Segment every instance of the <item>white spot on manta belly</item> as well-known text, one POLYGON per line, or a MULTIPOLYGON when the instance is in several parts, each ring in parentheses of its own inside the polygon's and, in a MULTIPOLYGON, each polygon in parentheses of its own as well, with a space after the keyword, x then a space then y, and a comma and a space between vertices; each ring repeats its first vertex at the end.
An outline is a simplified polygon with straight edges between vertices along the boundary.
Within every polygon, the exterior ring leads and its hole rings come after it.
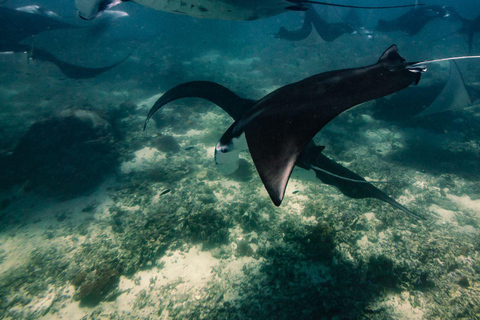
POLYGON ((217 165, 217 169, 221 174, 225 175, 229 175, 233 173, 238 169, 239 165, 239 154, 241 151, 248 150, 248 148, 244 134, 237 138, 233 138, 227 145, 222 145, 218 143, 215 149, 215 161, 217 165))

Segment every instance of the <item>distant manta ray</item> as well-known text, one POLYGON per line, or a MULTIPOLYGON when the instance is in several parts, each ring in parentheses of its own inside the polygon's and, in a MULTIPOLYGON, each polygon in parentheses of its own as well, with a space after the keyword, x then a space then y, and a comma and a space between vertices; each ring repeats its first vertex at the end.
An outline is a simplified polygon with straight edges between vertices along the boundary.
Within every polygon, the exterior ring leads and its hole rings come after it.
POLYGON ((57 58, 49 52, 29 44, 22 43, 22 41, 30 37, 33 37, 43 32, 59 29, 76 29, 81 27, 60 21, 60 17, 53 12, 45 10, 40 7, 31 5, 33 6, 24 7, 16 9, 12 9, 0 6, 0 52, 11 54, 21 52, 27 52, 30 59, 36 59, 53 63, 58 66, 62 73, 71 78, 87 78, 92 77, 109 70, 113 68, 126 59, 105 67, 96 68, 82 67, 65 62, 57 58))
MULTIPOLYGON (((307 147, 295 165, 306 170, 313 170, 317 178, 326 184, 334 186, 340 190, 343 194, 349 197, 358 199, 367 198, 375 198, 384 201, 414 217, 418 218, 421 217, 403 206, 360 176, 325 156, 322 152, 324 148, 323 146, 318 146, 312 141, 307 147)), ((207 81, 192 81, 174 87, 166 92, 156 101, 148 115, 148 118, 152 117, 154 113, 170 102, 183 98, 200 98, 205 99, 219 106, 225 111, 236 121, 237 121, 250 109, 256 104, 255 100, 242 98, 227 88, 216 83, 207 81)), ((239 159, 237 154, 217 164, 221 172, 225 174, 233 173, 239 166, 239 159)))
POLYGON ((468 37, 469 53, 471 53, 473 45, 474 36, 476 32, 477 33, 480 32, 480 15, 473 20, 467 19, 462 19, 462 26, 458 32, 462 34, 467 34, 468 37))
POLYGON ((395 19, 390 21, 380 19, 376 28, 375 31, 385 32, 400 31, 410 36, 418 34, 425 26, 429 22, 435 19, 445 19, 449 18, 456 19, 460 19, 460 16, 456 12, 454 8, 443 6, 423 6, 425 7, 415 8, 410 10, 406 13, 395 19))
POLYGON ((469 53, 471 53, 473 47, 473 43, 474 37, 476 33, 480 32, 480 15, 474 19, 460 18, 462 23, 462 25, 460 29, 440 37, 431 41, 430 43, 445 39, 446 38, 456 34, 466 34, 467 36, 467 40, 469 49, 469 53))
POLYGON ((310 34, 314 26, 314 28, 323 40, 328 42, 333 41, 345 33, 353 33, 355 30, 348 24, 343 22, 329 23, 322 19, 313 7, 309 4, 308 9, 305 13, 304 23, 300 29, 292 31, 290 31, 281 26, 279 32, 274 37, 291 41, 297 41, 306 39, 310 34))
POLYGON ((391 6, 365 6, 343 5, 310 0, 76 0, 75 3, 81 18, 86 19, 92 19, 96 17, 104 11, 123 2, 134 2, 161 11, 191 16, 199 18, 248 21, 269 17, 290 11, 303 11, 307 10, 305 5, 310 3, 331 6, 346 7, 366 9, 386 9, 408 7, 412 7, 416 5, 414 4, 391 6))
POLYGON ((59 29, 74 29, 80 27, 61 21, 59 16, 54 12, 45 10, 39 6, 31 5, 33 6, 21 7, 16 9, 12 9, 0 6, 0 51, 7 51, 9 50, 8 46, 12 43, 17 43, 29 37, 34 36, 42 32, 59 29))

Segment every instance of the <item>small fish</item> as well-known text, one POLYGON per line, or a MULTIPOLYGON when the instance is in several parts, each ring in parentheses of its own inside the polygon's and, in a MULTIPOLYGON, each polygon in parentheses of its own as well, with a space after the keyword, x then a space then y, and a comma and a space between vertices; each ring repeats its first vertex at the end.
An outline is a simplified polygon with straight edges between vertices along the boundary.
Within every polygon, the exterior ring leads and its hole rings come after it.
POLYGON ((169 189, 168 189, 164 190, 164 191, 160 193, 160 196, 170 193, 172 191, 169 189))
POLYGON ((188 151, 194 149, 194 147, 192 146, 188 147, 187 146, 184 150, 188 151))

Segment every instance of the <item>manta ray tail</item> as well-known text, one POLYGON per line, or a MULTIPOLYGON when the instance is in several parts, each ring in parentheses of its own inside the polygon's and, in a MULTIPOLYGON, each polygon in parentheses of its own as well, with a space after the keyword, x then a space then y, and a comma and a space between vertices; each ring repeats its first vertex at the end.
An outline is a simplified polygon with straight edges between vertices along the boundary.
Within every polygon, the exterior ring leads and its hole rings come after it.
POLYGON ((417 219, 426 220, 426 218, 425 217, 413 212, 402 205, 385 194, 385 197, 381 198, 383 199, 380 199, 388 203, 394 207, 400 210, 417 219))

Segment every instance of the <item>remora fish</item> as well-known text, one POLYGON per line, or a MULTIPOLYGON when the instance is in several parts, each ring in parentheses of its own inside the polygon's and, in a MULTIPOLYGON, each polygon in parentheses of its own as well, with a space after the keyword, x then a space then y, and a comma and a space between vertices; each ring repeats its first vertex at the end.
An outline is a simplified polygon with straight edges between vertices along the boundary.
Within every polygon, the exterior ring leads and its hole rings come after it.
MULTIPOLYGON (((311 3, 332 6, 347 7, 367 9, 385 9, 407 7, 412 7, 416 5, 382 6, 378 7, 370 6, 361 6, 341 5, 309 0, 133 0, 133 2, 161 11, 192 16, 201 18, 247 21, 270 17, 279 14, 290 11, 303 11, 307 10, 305 5, 311 3)), ((77 7, 80 17, 84 19, 92 19, 96 17, 104 11, 123 2, 132 1, 130 0, 76 0, 75 3, 77 7)))
MULTIPOLYGON (((295 165, 306 170, 313 170, 317 178, 326 184, 334 186, 340 190, 343 194, 349 197, 358 199, 365 198, 376 198, 388 203, 414 217, 419 218, 419 216, 406 208, 391 198, 385 193, 368 182, 362 177, 330 159, 322 153, 324 147, 316 146, 313 140, 307 147, 295 165)), ((231 116, 236 122, 251 108, 256 104, 255 100, 242 98, 227 88, 216 83, 207 81, 192 81, 177 86, 164 93, 155 103, 149 112, 147 120, 151 118, 155 112, 159 110, 165 105, 173 101, 183 98, 200 98, 205 99, 219 106, 231 116)), ((229 162, 220 164, 228 167, 223 169, 232 174, 238 167, 239 161, 238 157, 231 157, 229 162)))
POLYGON ((0 6, 0 52, 7 52, 7 54, 22 52, 29 52, 29 59, 36 59, 53 63, 67 76, 75 79, 92 77, 109 70, 113 68, 125 60, 127 57, 118 62, 105 67, 93 68, 78 66, 61 60, 57 58, 51 53, 43 49, 37 48, 33 45, 21 42, 28 38, 33 37, 43 32, 59 29, 75 29, 81 27, 63 22, 58 15, 53 12, 45 10, 37 6, 29 6, 16 9, 12 9, 0 6))

